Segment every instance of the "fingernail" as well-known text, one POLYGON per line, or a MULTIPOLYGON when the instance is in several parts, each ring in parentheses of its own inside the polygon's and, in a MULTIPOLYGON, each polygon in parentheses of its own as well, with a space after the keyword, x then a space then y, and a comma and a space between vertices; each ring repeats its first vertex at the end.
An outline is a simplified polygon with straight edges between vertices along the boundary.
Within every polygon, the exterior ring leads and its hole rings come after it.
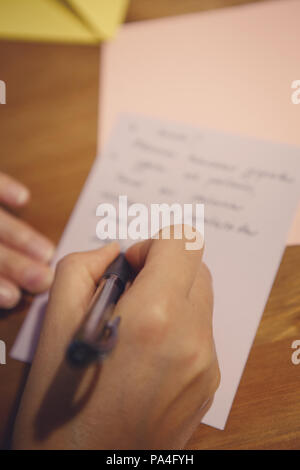
POLYGON ((32 264, 28 266, 23 275, 23 279, 24 287, 31 292, 34 293, 42 292, 48 289, 51 285, 53 281, 54 275, 53 271, 49 268, 42 266, 32 264))
POLYGON ((29 190, 25 187, 21 185, 15 184, 10 184, 5 190, 5 197, 8 203, 11 203, 17 205, 22 205, 26 203, 28 201, 30 194, 29 190))
POLYGON ((37 239, 31 241, 29 246, 27 248, 28 253, 40 260, 45 262, 49 262, 52 258, 54 253, 55 248, 53 244, 49 241, 41 238, 37 238, 37 239))
POLYGON ((7 285, 1 284, 0 285, 0 307, 5 308, 12 308, 16 306, 20 299, 21 294, 20 293, 17 288, 15 289, 7 285))

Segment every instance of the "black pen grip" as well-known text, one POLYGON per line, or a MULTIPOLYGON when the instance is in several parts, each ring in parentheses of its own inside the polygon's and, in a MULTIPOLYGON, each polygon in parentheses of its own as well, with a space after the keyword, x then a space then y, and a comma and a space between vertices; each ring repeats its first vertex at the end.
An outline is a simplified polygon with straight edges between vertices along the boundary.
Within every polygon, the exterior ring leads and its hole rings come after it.
POLYGON ((117 276, 121 281, 124 285, 124 287, 126 286, 127 282, 131 280, 133 277, 133 271, 130 265, 126 259, 125 254, 121 253, 109 266, 103 276, 105 278, 106 278, 113 274, 117 276))

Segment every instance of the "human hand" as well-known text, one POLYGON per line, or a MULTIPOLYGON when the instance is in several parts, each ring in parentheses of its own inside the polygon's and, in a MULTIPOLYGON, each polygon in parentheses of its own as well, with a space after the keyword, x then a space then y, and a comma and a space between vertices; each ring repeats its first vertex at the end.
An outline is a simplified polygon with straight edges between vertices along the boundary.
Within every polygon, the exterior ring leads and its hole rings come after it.
POLYGON ((132 285, 123 295, 116 307, 115 314, 121 316, 118 342, 111 354, 103 363, 98 377, 96 364, 83 371, 71 369, 64 362, 65 352, 88 307, 97 282, 109 264, 118 254, 118 245, 114 243, 98 250, 70 255, 61 261, 58 266, 37 351, 23 397, 15 427, 14 444, 15 448, 108 449, 178 449, 183 447, 209 408, 219 383, 219 372, 212 332, 213 299, 211 278, 208 269, 201 261, 202 251, 185 251, 185 240, 164 240, 160 239, 139 243, 128 249, 127 258, 139 273, 132 285))
MULTIPOLYGON (((52 243, 48 239, 0 206, 0 308, 4 308, 9 309, 14 307, 19 301, 21 297, 21 290, 23 289, 31 293, 37 293, 46 290, 50 285, 53 279, 53 274, 47 264, 52 256, 54 248, 52 243)), ((28 202, 30 195, 28 189, 12 178, 0 172, 0 204, 13 208, 17 208, 22 206, 28 202)))

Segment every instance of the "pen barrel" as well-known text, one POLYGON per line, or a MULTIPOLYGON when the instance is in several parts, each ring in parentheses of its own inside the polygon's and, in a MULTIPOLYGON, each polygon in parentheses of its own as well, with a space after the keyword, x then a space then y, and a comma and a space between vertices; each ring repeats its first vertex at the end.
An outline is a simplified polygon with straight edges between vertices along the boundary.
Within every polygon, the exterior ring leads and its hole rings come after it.
POLYGON ((124 292, 125 286, 118 276, 113 274, 108 277, 102 279, 94 295, 88 312, 84 322, 77 335, 80 339, 90 344, 97 345, 97 342, 101 340, 104 328, 107 323, 112 317, 115 306, 123 292, 124 292))
POLYGON ((73 340, 67 350, 66 356, 68 361, 72 366, 79 367, 83 367, 96 360, 105 357, 114 346, 116 342, 120 317, 113 317, 115 306, 125 289, 127 284, 132 278, 133 274, 124 254, 120 254, 108 268, 101 280, 95 292, 86 315, 73 340))

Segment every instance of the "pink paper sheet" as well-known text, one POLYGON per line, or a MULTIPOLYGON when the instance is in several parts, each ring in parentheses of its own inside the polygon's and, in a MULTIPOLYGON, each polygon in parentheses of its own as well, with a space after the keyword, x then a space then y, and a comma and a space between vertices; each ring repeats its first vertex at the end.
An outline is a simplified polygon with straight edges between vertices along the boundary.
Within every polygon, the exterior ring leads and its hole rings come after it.
MULTIPOLYGON (((164 19, 153 20, 123 25, 116 39, 104 46, 101 64, 101 82, 99 132, 99 146, 106 142, 114 121, 120 112, 135 112, 192 124, 280 142, 300 145, 300 106, 292 103, 292 82, 300 78, 299 66, 300 62, 300 0, 278 0, 164 19)), ((300 207, 288 239, 288 244, 300 244, 300 207)))

